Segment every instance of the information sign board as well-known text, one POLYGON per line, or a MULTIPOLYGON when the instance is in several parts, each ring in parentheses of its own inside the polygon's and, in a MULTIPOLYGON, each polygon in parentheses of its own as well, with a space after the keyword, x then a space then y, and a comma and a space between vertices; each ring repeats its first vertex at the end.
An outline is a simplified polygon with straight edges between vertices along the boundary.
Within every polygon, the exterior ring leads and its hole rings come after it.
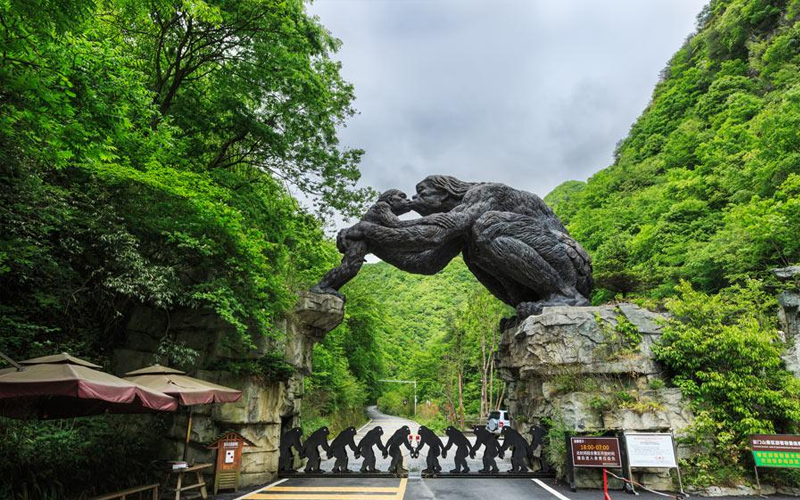
POLYGON ((625 433, 625 440, 627 453, 630 466, 635 467, 676 468, 677 464, 672 434, 666 433, 625 433))
POLYGON ((617 437, 570 437, 570 444, 573 466, 578 467, 621 468, 622 466, 619 443, 617 437))
POLYGON ((762 467, 795 468, 800 468, 800 435, 754 435, 749 438, 756 467, 762 467))

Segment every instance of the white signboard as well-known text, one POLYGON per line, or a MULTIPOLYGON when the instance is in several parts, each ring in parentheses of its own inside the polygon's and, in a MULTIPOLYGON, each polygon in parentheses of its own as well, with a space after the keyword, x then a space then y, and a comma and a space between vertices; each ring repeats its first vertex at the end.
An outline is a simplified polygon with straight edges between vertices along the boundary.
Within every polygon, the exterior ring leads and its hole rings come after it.
POLYGON ((636 467, 676 468, 677 466, 672 438, 672 434, 662 433, 625 433, 626 447, 630 465, 636 467))

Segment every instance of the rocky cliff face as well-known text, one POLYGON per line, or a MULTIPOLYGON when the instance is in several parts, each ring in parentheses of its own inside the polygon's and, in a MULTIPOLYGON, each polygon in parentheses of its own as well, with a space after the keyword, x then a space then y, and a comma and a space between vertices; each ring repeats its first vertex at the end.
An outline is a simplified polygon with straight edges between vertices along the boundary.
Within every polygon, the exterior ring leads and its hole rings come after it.
MULTIPOLYGON (((260 484, 273 479, 277 475, 279 442, 282 429, 298 425, 303 394, 303 378, 311 372, 313 345, 342 321, 344 312, 343 300, 332 295, 300 293, 295 308, 275 325, 286 334, 280 339, 258 338, 255 349, 245 349, 231 341, 237 337, 230 326, 212 312, 190 309, 171 311, 169 318, 161 312, 142 307, 135 311, 128 322, 122 348, 115 350, 113 369, 117 375, 151 364, 160 342, 167 331, 176 342, 182 342, 201 353, 196 366, 209 367, 222 360, 256 359, 268 352, 283 352, 286 361, 295 368, 295 373, 285 382, 266 381, 247 375, 234 375, 225 371, 201 370, 189 374, 198 378, 242 390, 243 396, 240 402, 221 405, 200 405, 193 408, 194 413, 188 461, 214 462, 213 453, 204 446, 226 430, 238 431, 258 446, 244 448, 241 485, 260 484)), ((181 457, 189 413, 183 407, 171 417, 171 426, 164 446, 163 457, 181 457)))
MULTIPOLYGON (((661 335, 661 316, 628 303, 595 307, 546 307, 541 315, 531 316, 519 325, 503 332, 498 353, 500 372, 509 385, 508 407, 518 426, 541 422, 545 417, 562 422, 575 433, 624 430, 633 431, 673 431, 679 435, 694 419, 679 389, 665 387, 660 368, 653 358, 652 347, 661 335)), ((648 485, 659 488, 669 488, 672 482, 664 470, 638 470, 638 479, 648 485)), ((581 471, 577 478, 580 486, 596 486, 598 478, 589 471, 581 471)))
POLYGON ((784 268, 774 269, 773 272, 778 279, 789 285, 789 289, 781 293, 778 298, 779 309, 778 314, 779 324, 784 337, 787 342, 787 349, 783 357, 786 368, 800 378, 800 331, 800 266, 792 266, 784 268))

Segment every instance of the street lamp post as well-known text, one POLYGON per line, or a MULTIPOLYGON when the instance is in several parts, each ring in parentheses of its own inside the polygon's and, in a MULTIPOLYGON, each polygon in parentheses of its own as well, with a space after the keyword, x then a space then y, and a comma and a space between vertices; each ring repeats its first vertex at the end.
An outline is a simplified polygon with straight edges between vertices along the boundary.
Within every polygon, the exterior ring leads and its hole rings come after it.
POLYGON ((409 384, 413 384, 414 388, 414 416, 416 416, 417 406, 417 380, 408 380, 386 379, 379 379, 380 382, 400 383, 409 384))

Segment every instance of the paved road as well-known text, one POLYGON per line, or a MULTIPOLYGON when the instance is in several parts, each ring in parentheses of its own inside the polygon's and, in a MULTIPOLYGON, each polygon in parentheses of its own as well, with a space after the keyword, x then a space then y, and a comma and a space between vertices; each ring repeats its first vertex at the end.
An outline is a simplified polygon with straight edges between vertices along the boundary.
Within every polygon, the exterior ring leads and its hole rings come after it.
MULTIPOLYGON (((416 478, 412 476, 407 479, 359 478, 295 478, 283 479, 240 497, 236 500, 602 500, 604 494, 599 490, 580 490, 572 493, 566 485, 557 485, 551 480, 500 478, 496 479, 476 478, 416 478)), ((620 491, 610 491, 611 500, 664 500, 664 498, 644 491, 636 498, 620 491)), ((790 497, 772 496, 769 500, 790 500, 790 497)), ((737 497, 718 497, 713 500, 732 500, 737 497)), ((737 500, 744 500, 749 497, 738 497, 737 500)))

